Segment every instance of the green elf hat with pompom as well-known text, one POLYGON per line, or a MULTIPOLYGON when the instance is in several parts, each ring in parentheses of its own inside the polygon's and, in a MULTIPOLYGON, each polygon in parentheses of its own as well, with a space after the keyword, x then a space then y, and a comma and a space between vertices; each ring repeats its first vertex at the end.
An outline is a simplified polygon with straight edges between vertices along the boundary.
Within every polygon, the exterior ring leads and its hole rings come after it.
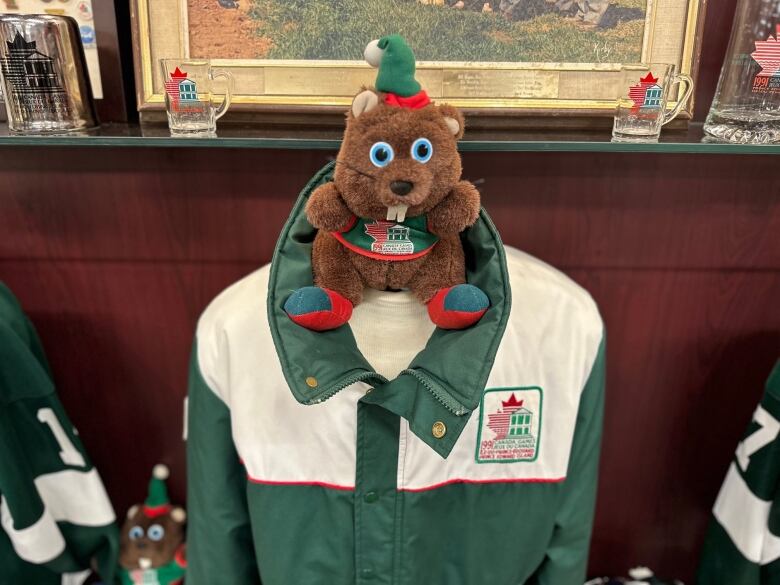
POLYGON ((415 109, 423 108, 430 103, 430 99, 415 78, 416 67, 414 54, 404 38, 396 34, 383 37, 368 44, 364 52, 365 59, 373 67, 379 68, 375 84, 377 90, 385 93, 384 102, 391 106, 415 109))
POLYGON ((169 470, 167 466, 163 464, 154 465, 152 477, 149 482, 148 494, 143 507, 144 514, 151 519, 165 514, 171 510, 172 506, 169 500, 167 488, 165 481, 169 476, 169 470))

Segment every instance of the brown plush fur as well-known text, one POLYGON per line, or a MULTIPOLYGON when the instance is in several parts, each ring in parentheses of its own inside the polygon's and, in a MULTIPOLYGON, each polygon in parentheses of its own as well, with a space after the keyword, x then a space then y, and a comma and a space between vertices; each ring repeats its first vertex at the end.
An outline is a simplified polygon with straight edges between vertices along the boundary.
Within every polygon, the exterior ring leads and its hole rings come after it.
POLYGON ((312 261, 315 284, 336 291, 356 305, 360 303, 364 286, 380 290, 408 288, 425 304, 440 289, 465 282, 464 256, 459 233, 476 221, 480 206, 479 193, 471 183, 461 180, 461 163, 456 143, 463 133, 464 121, 460 112, 452 106, 432 104, 417 110, 386 106, 380 93, 380 105, 355 117, 350 110, 343 143, 339 153, 333 182, 321 186, 311 194, 306 210, 310 223, 319 229, 314 242, 312 261), (404 261, 389 261, 367 258, 347 249, 328 232, 342 230, 353 215, 385 221, 388 206, 408 204, 407 218, 427 213, 428 229, 441 238, 433 250, 421 258, 404 261), (389 142, 395 153, 395 159, 383 168, 374 167, 369 158, 370 146, 379 141, 389 142), (411 144, 419 137, 429 138, 433 145, 433 156, 425 165, 410 156, 411 144), (404 197, 393 194, 389 186, 392 181, 407 181, 414 184, 412 191, 404 197), (457 132, 453 134, 447 118, 457 123, 457 132))

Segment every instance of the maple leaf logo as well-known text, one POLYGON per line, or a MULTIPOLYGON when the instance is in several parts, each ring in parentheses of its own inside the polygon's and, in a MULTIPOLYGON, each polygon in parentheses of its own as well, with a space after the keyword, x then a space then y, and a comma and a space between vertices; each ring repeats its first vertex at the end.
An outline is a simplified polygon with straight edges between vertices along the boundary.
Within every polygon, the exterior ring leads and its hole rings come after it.
POLYGON ((780 69, 780 23, 776 28, 775 37, 770 34, 766 41, 755 41, 755 46, 756 50, 750 56, 761 66, 762 70, 757 76, 764 77, 773 77, 780 69))
POLYGON ((377 220, 372 223, 366 224, 365 229, 366 233, 372 238, 373 238, 376 244, 382 244, 388 240, 388 229, 397 225, 394 222, 377 220))
POLYGON ((660 93, 660 86, 657 85, 659 78, 653 76, 651 71, 644 77, 640 78, 639 83, 631 86, 628 94, 633 103, 631 110, 634 114, 644 107, 655 107, 659 104, 655 103, 660 93), (653 89, 657 90, 651 94, 652 98, 648 103, 648 91, 653 89))
POLYGON ((174 72, 170 73, 170 79, 164 83, 167 94, 175 100, 180 100, 180 91, 179 87, 181 82, 187 79, 187 72, 182 72, 179 67, 176 67, 174 72))
POLYGON ((488 414, 488 421, 487 425, 496 435, 496 439, 504 439, 507 435, 509 431, 511 415, 522 408, 524 401, 517 399, 513 392, 510 399, 506 401, 502 401, 502 409, 495 413, 488 414))

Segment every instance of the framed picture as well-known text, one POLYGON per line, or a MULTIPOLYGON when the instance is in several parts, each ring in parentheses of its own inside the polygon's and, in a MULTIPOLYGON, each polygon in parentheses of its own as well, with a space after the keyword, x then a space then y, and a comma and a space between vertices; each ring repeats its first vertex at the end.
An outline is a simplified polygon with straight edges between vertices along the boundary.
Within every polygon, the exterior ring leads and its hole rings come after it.
MULTIPOLYGON (((372 85, 376 74, 362 58, 366 42, 394 31, 405 36, 418 57, 418 78, 431 97, 464 108, 468 114, 492 116, 611 116, 617 96, 620 63, 661 62, 676 64, 681 72, 695 76, 698 55, 697 34, 704 0, 134 0, 134 38, 139 109, 142 113, 162 109, 164 102, 162 73, 158 64, 162 57, 210 58, 216 66, 229 69, 235 80, 233 112, 341 113, 362 85, 372 85)), ((691 103, 684 107, 683 117, 691 117, 691 103)))

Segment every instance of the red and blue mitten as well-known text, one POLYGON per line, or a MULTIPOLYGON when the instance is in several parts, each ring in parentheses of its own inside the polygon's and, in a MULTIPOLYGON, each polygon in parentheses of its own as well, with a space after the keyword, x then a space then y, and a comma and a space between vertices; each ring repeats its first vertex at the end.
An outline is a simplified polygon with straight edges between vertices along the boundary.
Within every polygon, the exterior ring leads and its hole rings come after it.
POLYGON ((292 321, 301 326, 314 331, 324 331, 337 328, 346 323, 350 319, 353 307, 350 301, 338 293, 329 289, 313 286, 308 286, 294 291, 284 304, 284 309, 292 321))
POLYGON ((431 321, 443 329, 464 329, 476 323, 485 313, 489 305, 489 299, 482 290, 475 286, 468 284, 461 284, 439 290, 428 303, 428 311, 431 321))

